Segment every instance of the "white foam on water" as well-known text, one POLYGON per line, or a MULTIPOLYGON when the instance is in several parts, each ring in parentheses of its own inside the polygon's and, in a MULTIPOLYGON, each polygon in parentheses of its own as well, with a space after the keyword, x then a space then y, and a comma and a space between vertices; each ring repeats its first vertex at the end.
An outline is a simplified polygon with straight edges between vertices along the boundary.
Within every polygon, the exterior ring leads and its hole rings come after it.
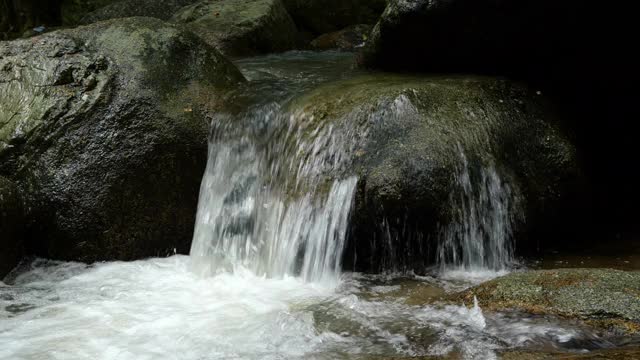
POLYGON ((13 297, 12 303, 36 305, 34 309, 18 314, 3 313, 0 323, 0 359, 233 359, 268 358, 272 356, 296 357, 311 351, 322 339, 314 331, 313 322, 308 313, 291 311, 290 306, 320 301, 333 291, 289 277, 275 280, 255 276, 251 271, 242 271, 205 278, 197 276, 189 270, 191 260, 183 255, 170 258, 126 263, 121 262, 101 264, 78 271, 82 265, 60 264, 52 267, 37 269, 17 279, 14 293, 4 287, 4 298, 13 297))
POLYGON ((236 268, 235 272, 203 277, 191 271, 191 257, 174 256, 169 258, 130 262, 103 263, 90 266, 78 263, 63 263, 40 260, 35 262, 30 270, 0 288, 0 359, 24 360, 47 359, 75 360, 138 359, 321 359, 352 358, 357 355, 386 356, 413 356, 446 354, 455 351, 463 355, 463 359, 492 358, 501 349, 539 344, 546 347, 586 336, 581 331, 553 320, 483 313, 480 304, 409 306, 400 298, 369 299, 361 294, 362 290, 384 293, 397 290, 399 285, 367 285, 366 276, 354 276, 337 288, 307 282, 295 277, 270 278, 256 275, 248 269, 236 268))

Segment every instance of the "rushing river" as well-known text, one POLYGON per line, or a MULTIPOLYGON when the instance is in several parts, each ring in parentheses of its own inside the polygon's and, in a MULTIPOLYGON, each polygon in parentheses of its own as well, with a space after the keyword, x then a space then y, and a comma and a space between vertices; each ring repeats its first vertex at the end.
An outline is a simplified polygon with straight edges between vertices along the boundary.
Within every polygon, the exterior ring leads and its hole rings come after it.
POLYGON ((91 265, 35 259, 24 264, 0 284, 0 359, 361 359, 456 354, 465 359, 492 359, 505 349, 555 349, 579 351, 600 347, 604 341, 577 324, 552 318, 526 316, 514 313, 483 313, 481 304, 447 304, 436 301, 446 294, 505 273, 513 259, 510 224, 514 210, 512 189, 504 187, 494 168, 483 169, 478 186, 472 185, 463 163, 459 182, 463 197, 451 201, 459 206, 459 220, 446 229, 440 252, 441 265, 430 276, 398 275, 366 275, 341 271, 340 264, 348 218, 357 178, 350 174, 328 178, 324 175, 337 173, 348 164, 349 140, 355 133, 324 126, 300 128, 294 116, 283 111, 282 103, 321 82, 352 75, 352 55, 341 53, 290 53, 243 60, 238 63, 251 83, 231 98, 243 109, 214 117, 208 167, 203 179, 199 209, 191 255, 131 262, 102 263, 91 265), (491 238, 486 247, 477 247, 478 239, 491 238))

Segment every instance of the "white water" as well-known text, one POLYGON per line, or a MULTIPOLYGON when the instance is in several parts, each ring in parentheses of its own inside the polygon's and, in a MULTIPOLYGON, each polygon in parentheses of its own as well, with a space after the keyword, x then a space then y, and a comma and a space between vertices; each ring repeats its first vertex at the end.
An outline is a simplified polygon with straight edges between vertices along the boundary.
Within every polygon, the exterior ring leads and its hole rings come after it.
POLYGON ((170 258, 131 262, 118 262, 87 266, 82 264, 36 261, 29 270, 7 285, 0 285, 0 359, 15 360, 54 359, 128 360, 165 359, 316 359, 357 358, 361 355, 380 356, 411 356, 460 352, 465 359, 494 358, 497 350, 516 346, 531 345, 546 347, 564 346, 569 340, 591 336, 579 329, 547 319, 536 319, 483 314, 478 304, 470 308, 459 306, 410 306, 403 303, 404 294, 390 297, 388 293, 405 287, 404 282, 398 285, 380 284, 361 275, 346 275, 337 289, 307 282, 288 276, 277 279, 256 276, 250 271, 237 268, 235 272, 202 277, 190 271, 191 259, 185 255, 170 258))

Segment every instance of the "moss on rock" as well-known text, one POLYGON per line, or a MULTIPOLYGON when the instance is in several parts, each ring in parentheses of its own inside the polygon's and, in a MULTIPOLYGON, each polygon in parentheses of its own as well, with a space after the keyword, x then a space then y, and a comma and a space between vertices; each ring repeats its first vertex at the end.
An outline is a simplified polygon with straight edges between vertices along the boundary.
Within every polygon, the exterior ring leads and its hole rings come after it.
POLYGON ((488 282, 458 294, 452 296, 450 300, 470 302, 476 297, 483 309, 494 311, 516 309, 538 314, 548 314, 581 319, 594 326, 629 333, 637 333, 640 329, 640 272, 629 272, 606 269, 560 269, 556 270, 548 270, 517 272, 488 282))

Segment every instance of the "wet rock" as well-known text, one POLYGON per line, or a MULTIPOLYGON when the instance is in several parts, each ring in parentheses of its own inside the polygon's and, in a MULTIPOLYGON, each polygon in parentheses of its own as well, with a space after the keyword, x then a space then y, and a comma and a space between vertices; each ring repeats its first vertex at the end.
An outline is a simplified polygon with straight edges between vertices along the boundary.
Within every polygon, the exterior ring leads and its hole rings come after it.
POLYGON ((16 266, 22 257, 23 251, 24 221, 22 201, 18 189, 12 182, 5 178, 0 176, 0 273, 0 281, 12 269, 16 266))
POLYGON ((202 38, 208 43, 216 47, 225 54, 231 56, 240 56, 289 50, 294 48, 296 40, 296 27, 280 0, 228 0, 214 1, 208 0, 183 8, 173 16, 172 21, 182 24, 202 38))
POLYGON ((30 39, 0 43, 0 174, 14 180, 23 191, 28 217, 26 240, 28 251, 46 257, 87 261, 114 259, 130 259, 188 251, 194 222, 199 185, 206 161, 208 125, 206 115, 220 106, 225 91, 244 79, 238 70, 215 50, 204 43, 195 35, 151 18, 126 18, 47 34, 30 39))
POLYGON ((197 2, 197 0, 124 0, 116 1, 112 0, 108 2, 104 0, 107 5, 99 8, 83 16, 80 23, 88 24, 111 19, 140 16, 152 17, 164 20, 169 20, 177 11, 183 7, 197 2))
POLYGON ((311 48, 318 50, 338 49, 343 50, 354 50, 363 46, 366 42, 370 33, 372 26, 364 24, 358 24, 338 31, 322 35, 318 37, 311 42, 311 48))
POLYGON ((372 24, 377 22, 378 18, 386 6, 386 0, 283 0, 284 4, 295 22, 299 29, 317 35, 333 32, 357 24, 372 24))
POLYGON ((456 301, 473 301, 473 296, 477 297, 481 307, 486 310, 497 311, 509 309, 516 309, 538 314, 550 314, 584 320, 593 325, 627 333, 637 333, 640 329, 640 272, 629 272, 606 269, 559 269, 521 272, 514 273, 482 284, 451 297, 456 301))
MULTIPOLYGON (((562 204, 570 204, 580 172, 575 160, 574 148, 557 126, 557 118, 542 96, 522 86, 500 79, 476 77, 428 77, 381 75, 371 75, 325 85, 293 102, 292 108, 302 121, 327 123, 339 128, 336 136, 343 136, 347 148, 333 151, 337 160, 348 153, 354 163, 340 167, 344 175, 356 172, 360 178, 352 216, 350 241, 344 258, 345 268, 369 271, 394 269, 422 271, 436 260, 437 247, 443 227, 462 215, 457 201, 461 188, 459 180, 463 172, 467 173, 473 186, 502 187, 513 208, 508 209, 513 219, 518 249, 528 246, 527 233, 547 223, 548 218, 565 219, 562 204), (488 184, 485 178, 487 168, 500 175, 494 184, 488 184), (519 213, 523 215, 527 225, 518 220, 519 213)), ((474 198, 485 197, 480 189, 472 189, 474 198)))

